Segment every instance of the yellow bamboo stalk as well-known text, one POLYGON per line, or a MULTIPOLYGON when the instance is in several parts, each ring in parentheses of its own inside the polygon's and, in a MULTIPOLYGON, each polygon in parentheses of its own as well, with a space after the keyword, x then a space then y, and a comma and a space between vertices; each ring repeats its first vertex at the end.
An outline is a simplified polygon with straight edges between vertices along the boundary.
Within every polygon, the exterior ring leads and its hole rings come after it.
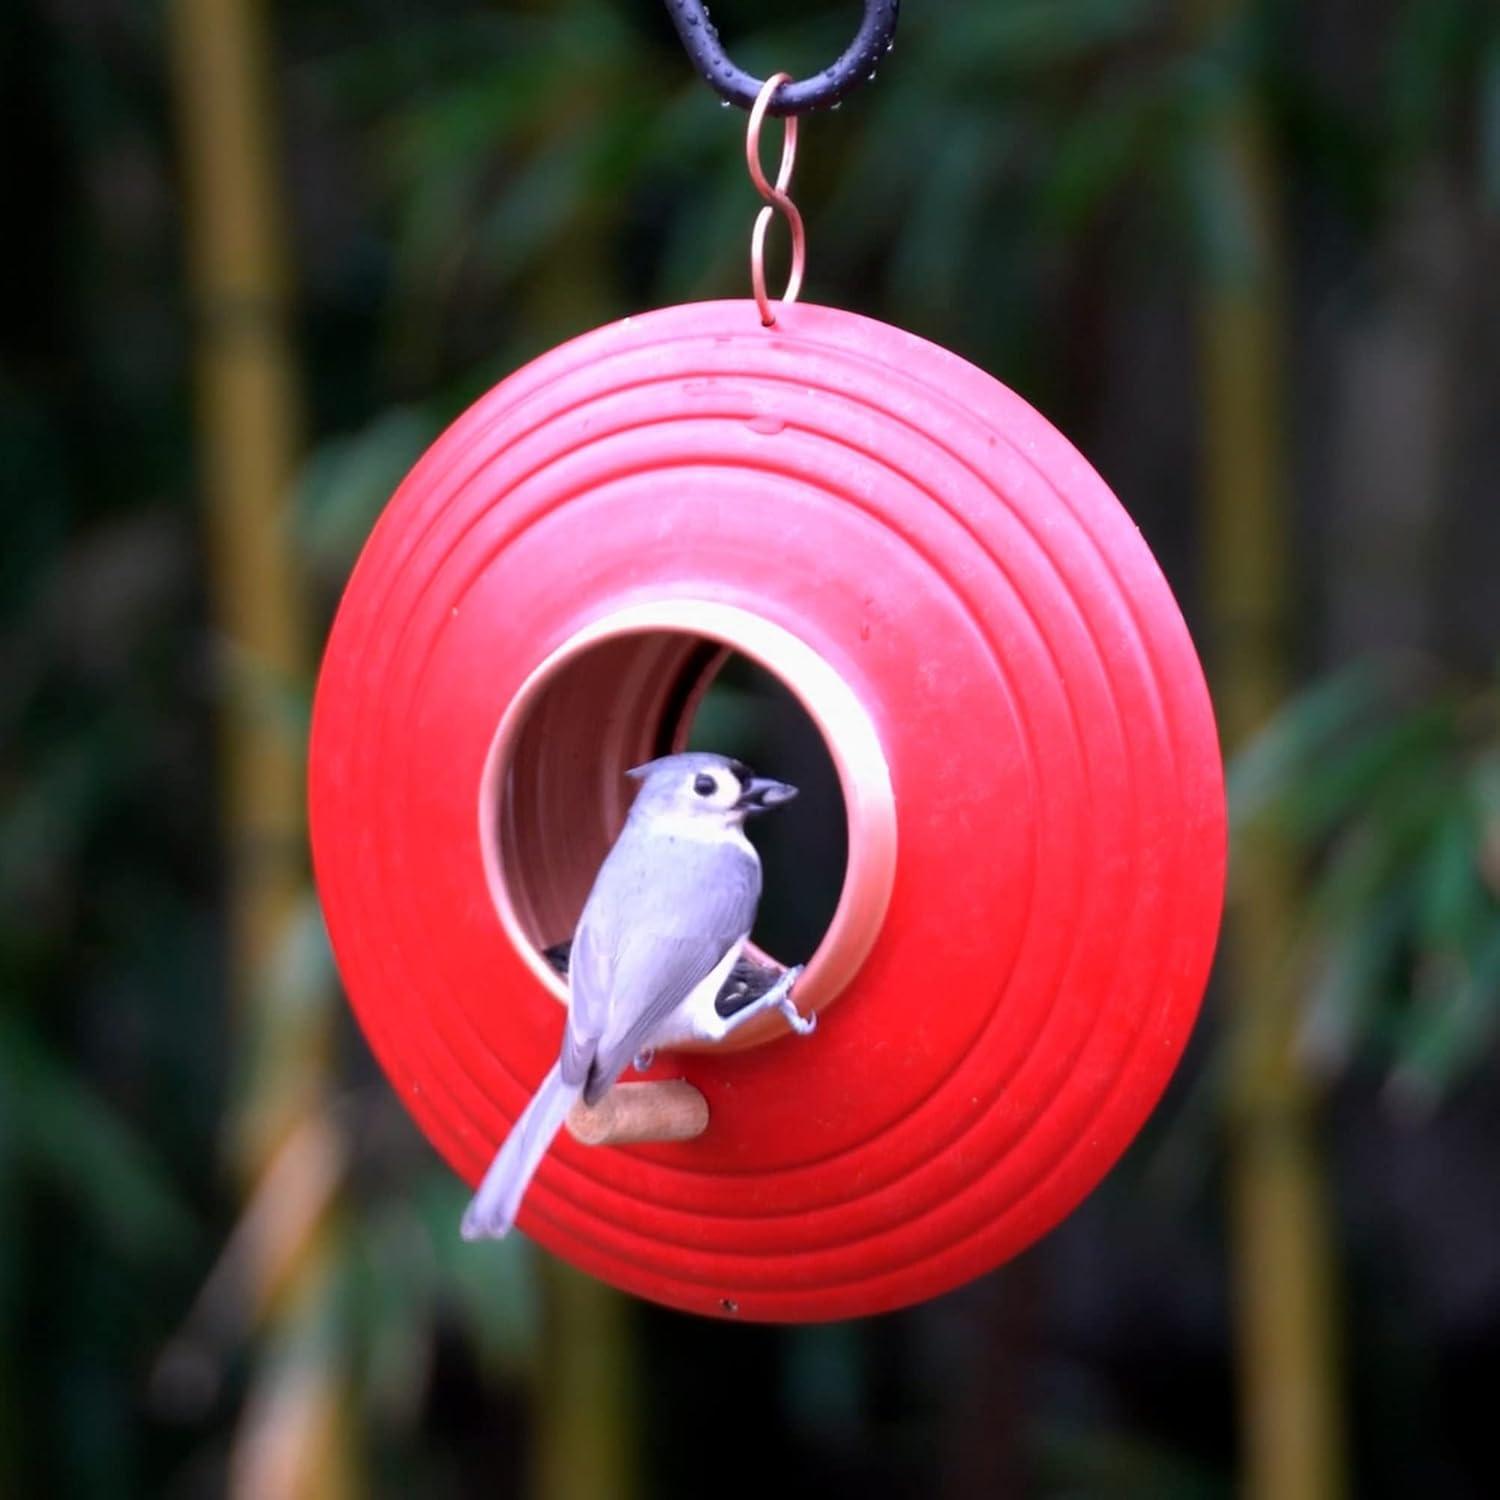
MULTIPOLYGON (((257 0, 176 0, 169 10, 185 178, 188 240, 195 320, 201 463, 213 604, 222 645, 221 748, 226 833, 229 845, 231 946, 238 1003, 249 1007, 306 894, 302 748, 267 706, 267 694, 304 685, 309 667, 304 597, 285 535, 286 504, 300 447, 300 389, 289 333, 287 267, 269 119, 266 36, 257 0)), ((240 1149, 242 1169, 253 1176, 297 1115, 310 1080, 293 1069, 275 1085, 285 1103, 240 1149)), ((315 1057, 303 1060, 304 1075, 322 1076, 315 1057)))
POLYGON ((635 1354, 629 1301, 623 1294, 548 1256, 540 1265, 545 1314, 536 1408, 536 1443, 532 1490, 535 1500, 633 1500, 639 1492, 637 1435, 640 1415, 630 1394, 639 1387, 632 1379, 635 1354))
MULTIPOLYGON (((300 682, 308 664, 303 598, 281 523, 299 448, 299 389, 287 321, 287 275, 266 123, 264 39, 254 0, 179 0, 170 8, 188 210, 187 225, 195 318, 201 463, 214 608, 222 638, 244 660, 282 681, 300 682)), ((296 745, 274 727, 233 662, 223 702, 223 790, 231 833, 237 951, 252 960, 241 976, 263 967, 303 892, 302 764, 296 745)))
MULTIPOLYGON (((1223 971, 1230 1007, 1229 1176, 1242 1450, 1242 1493, 1250 1500, 1338 1500, 1347 1484, 1335 1319, 1335 1275, 1314 1094, 1297 1055, 1298 995, 1286 961, 1295 899, 1293 863, 1273 835, 1261 835, 1236 846, 1223 971)), ((1290 608, 1282 392, 1282 250, 1267 132, 1250 99, 1225 116, 1210 147, 1211 170, 1243 238, 1222 261, 1208 264, 1199 289, 1199 340, 1205 431, 1203 489, 1206 571, 1217 704, 1225 742, 1233 748, 1263 724, 1287 692, 1286 642, 1290 608)), ((1221 14, 1234 6, 1211 0, 1208 8, 1221 14)))
MULTIPOLYGON (((263 1060, 249 1075, 233 1153, 247 1194, 293 1142, 311 1142, 320 1153, 338 1155, 322 1106, 330 1031, 328 1006, 302 1006, 290 1022, 274 1015, 274 965, 307 901, 301 745, 273 704, 277 693, 292 693, 309 678, 305 600, 285 527, 286 505, 299 450, 301 397, 289 326, 287 259, 274 152, 266 25, 259 0, 173 0, 167 15, 182 148, 189 258, 194 305, 202 478, 212 597, 222 642, 221 757, 229 874, 230 945, 241 1054, 263 1060)), ((308 1220, 296 1246, 279 1233, 262 1237, 277 1253, 247 1268, 247 1296, 266 1298, 263 1356, 231 1462, 231 1495, 285 1500, 353 1494, 345 1390, 337 1356, 308 1331, 326 1312, 333 1240, 325 1212, 308 1220)))

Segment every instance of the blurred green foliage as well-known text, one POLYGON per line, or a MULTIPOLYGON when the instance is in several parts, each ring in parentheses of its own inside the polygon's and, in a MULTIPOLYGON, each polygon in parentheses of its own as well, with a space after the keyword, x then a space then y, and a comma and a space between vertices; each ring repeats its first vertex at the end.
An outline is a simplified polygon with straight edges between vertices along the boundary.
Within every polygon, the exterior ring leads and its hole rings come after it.
POLYGON ((1427 1110, 1489 1056, 1500 1014, 1500 700, 1495 683, 1457 681, 1430 665, 1376 661, 1334 675, 1294 700, 1236 761, 1229 780, 1233 816, 1242 832, 1271 832, 1291 845, 1308 874, 1306 899, 1287 960, 1306 971, 1304 1048, 1315 1064, 1331 1072, 1363 1053, 1387 1073, 1387 1094, 1396 1106, 1427 1110))

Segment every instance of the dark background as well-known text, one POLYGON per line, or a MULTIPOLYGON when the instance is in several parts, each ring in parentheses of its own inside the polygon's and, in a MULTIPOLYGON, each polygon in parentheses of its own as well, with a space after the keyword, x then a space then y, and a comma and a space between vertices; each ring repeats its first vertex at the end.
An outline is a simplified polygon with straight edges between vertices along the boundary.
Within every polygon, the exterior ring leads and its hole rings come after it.
MULTIPOLYGON (((1500 725, 1493 668, 1500 615, 1500 23, 1481 0, 911 0, 879 80, 805 127, 795 192, 810 227, 809 296, 908 326, 982 364, 1048 414, 1099 467, 1155 549, 1203 648, 1233 763, 1237 837, 1231 927, 1202 1024, 1169 1097, 1121 1166, 1067 1223, 1016 1263, 929 1305, 867 1322, 798 1329, 720 1327, 626 1301, 513 1240, 496 1250, 456 1242, 464 1191, 419 1138, 378 1076, 337 995, 297 836, 268 853, 247 836, 233 749, 257 734, 300 756, 318 639, 369 525, 408 463, 471 398, 532 355, 607 318, 681 299, 743 294, 750 218, 738 112, 720 111, 652 0, 353 0, 222 7, 265 28, 257 124, 274 143, 269 241, 286 248, 286 293, 217 306, 190 257, 206 194, 184 150, 203 108, 179 9, 122 0, 10 0, 0 15, 6 193, 0 451, 0 1495, 662 1495, 755 1492, 1044 1496, 1482 1496, 1500 1492, 1492 1414, 1499 1336, 1500 725), (262 506, 294 583, 258 575, 263 554, 222 544, 224 494, 255 468, 211 352, 236 329, 287 328, 286 359, 266 364, 297 458, 262 506), (285 617, 288 586, 307 628, 282 659, 260 661, 243 600, 285 617), (263 865, 280 862, 274 922, 258 930, 243 914, 263 865)), ((745 67, 815 72, 853 32, 855 7, 723 0, 714 17, 745 67)), ((736 704, 776 740, 745 685, 736 704)))

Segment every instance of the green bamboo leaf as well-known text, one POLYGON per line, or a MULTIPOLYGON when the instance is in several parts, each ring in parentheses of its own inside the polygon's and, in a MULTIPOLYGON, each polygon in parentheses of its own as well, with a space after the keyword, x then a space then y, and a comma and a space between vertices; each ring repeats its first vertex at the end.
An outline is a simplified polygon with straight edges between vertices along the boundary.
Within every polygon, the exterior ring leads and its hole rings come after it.
POLYGON ((84 1081, 65 1068, 19 1016, 0 1014, 0 1092, 6 1096, 11 1153, 30 1171, 46 1179, 73 1205, 88 1229, 113 1250, 140 1262, 180 1259, 198 1247, 199 1227, 156 1155, 84 1081))
POLYGON ((570 224, 594 210, 597 200, 589 190, 589 172, 592 143, 576 124, 574 130, 560 133, 519 164, 490 209, 478 217, 474 238, 474 252, 485 262, 487 270, 504 285, 535 264, 563 235, 570 224))
POLYGON ((1154 0, 1013 0, 1005 5, 978 4, 967 7, 961 21, 948 17, 943 25, 936 25, 923 37, 923 58, 930 72, 951 83, 975 76, 990 81, 999 69, 1020 73, 1050 72, 1081 55, 1128 40, 1162 15, 1162 7, 1154 0))
POLYGON ((1310 888, 1306 923, 1314 928, 1336 929, 1360 920, 1391 885, 1398 885, 1414 889, 1443 811, 1450 798, 1445 782, 1427 775, 1392 779, 1380 796, 1369 798, 1357 811, 1349 811, 1328 829, 1331 842, 1310 888))
POLYGON ((1476 817, 1486 822, 1500 820, 1500 747, 1481 750, 1472 757, 1468 774, 1468 786, 1476 808, 1476 817))
POLYGON ((976 225, 995 177, 1004 166, 1014 141, 1008 121, 995 122, 981 114, 968 111, 950 123, 942 150, 932 154, 901 219, 894 243, 887 279, 888 293, 900 305, 914 309, 914 317, 963 302, 959 286, 964 248, 976 239, 976 225))
POLYGON ((386 409, 359 431, 324 441, 313 450, 300 475, 294 505, 293 522, 297 541, 316 567, 329 576, 341 579, 346 576, 378 517, 398 485, 436 433, 438 422, 421 407, 398 406, 386 409))
POLYGON ((430 1375, 440 1310, 438 1266, 421 1220, 404 1193, 375 1205, 358 1218, 348 1237, 351 1340, 356 1347, 365 1395, 382 1420, 410 1427, 417 1419, 430 1375))
POLYGON ((1039 222, 1056 234, 1075 235, 1110 200, 1132 174, 1148 161, 1170 102, 1164 95, 1160 78, 1130 79, 1112 93, 1090 101, 1069 120, 1059 137, 1051 169, 1041 185, 1037 208, 1039 222))
POLYGON ((1390 697, 1389 672, 1375 663, 1362 663, 1314 686, 1294 698, 1236 755, 1228 769, 1227 788, 1232 819, 1237 826, 1248 824, 1284 800, 1306 770, 1390 697))
POLYGON ((657 290, 663 300, 689 300, 696 297, 743 294, 748 276, 745 255, 746 238, 757 201, 741 170, 730 172, 720 171, 717 178, 703 181, 683 201, 666 235, 657 263, 657 290))
POLYGON ((1500 1023, 1500 920, 1495 920, 1467 964, 1448 982, 1431 982, 1408 1011, 1396 1042, 1397 1062, 1386 1087, 1390 1104, 1407 1112, 1425 1112, 1436 1106, 1461 1075, 1489 1051, 1500 1023))
POLYGON ((1479 864, 1479 824, 1475 808, 1460 788, 1450 796, 1432 828, 1427 847, 1414 876, 1419 898, 1415 919, 1415 939, 1421 951, 1463 950, 1488 918, 1494 918, 1493 906, 1481 880, 1479 864))
POLYGON ((0 905, 10 912, 19 910, 28 892, 45 883, 51 873, 67 865, 94 826, 96 817, 116 790, 121 760, 119 739, 96 731, 54 741, 45 760, 28 768, 23 791, 0 802, 0 905))
POLYGON ((1409 823, 1433 817, 1444 798, 1446 780, 1455 746, 1454 723, 1450 705, 1438 703, 1402 713, 1352 738, 1350 744, 1333 747, 1305 767, 1302 774, 1287 784, 1281 801, 1286 829, 1304 841, 1315 842, 1327 836, 1339 823, 1367 807, 1375 817, 1385 816, 1388 809, 1393 820, 1409 823))
POLYGON ((1357 908, 1358 916, 1343 926, 1317 929, 1325 934, 1312 961, 1304 1018, 1299 1039, 1300 1050, 1312 1066, 1324 1074, 1335 1073, 1379 1038, 1378 1021, 1384 1002, 1389 1000, 1411 922, 1413 893, 1407 884, 1385 890, 1378 898, 1357 908))
POLYGON ((465 1242, 458 1229, 470 1191, 448 1172, 435 1172, 424 1178, 411 1194, 434 1254, 442 1297, 456 1312, 464 1325, 474 1336, 484 1362, 502 1374, 519 1375, 534 1367, 539 1356, 541 1299, 535 1249, 523 1234, 513 1233, 501 1241, 465 1242))
MULTIPOLYGON (((876 107, 868 127, 853 140, 838 179, 830 185, 826 207, 820 215, 820 243, 829 243, 839 258, 846 260, 869 253, 869 245, 891 239, 907 220, 911 195, 918 190, 926 173, 941 156, 941 146, 952 123, 966 119, 974 104, 956 100, 922 79, 899 73, 876 97, 876 107)), ((1008 132, 1014 125, 1008 99, 990 97, 984 109, 992 129, 1008 132)))

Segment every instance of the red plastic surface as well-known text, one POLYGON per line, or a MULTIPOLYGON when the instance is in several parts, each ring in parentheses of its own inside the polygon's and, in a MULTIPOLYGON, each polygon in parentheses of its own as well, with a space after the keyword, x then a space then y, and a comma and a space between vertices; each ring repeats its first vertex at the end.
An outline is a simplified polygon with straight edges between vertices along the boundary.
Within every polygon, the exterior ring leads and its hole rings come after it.
POLYGON ((767 330, 749 301, 679 306, 602 328, 545 355, 484 396, 434 444, 399 490, 359 561, 329 643, 316 702, 311 779, 315 866, 339 965, 363 1029, 408 1108, 453 1167, 474 1182, 557 1052, 563 1017, 503 932, 486 885, 476 810, 486 755, 505 704, 535 665, 592 619, 643 598, 711 599, 779 623, 833 665, 870 712, 890 767, 899 825, 896 876, 885 924, 866 963, 812 1038, 668 1061, 708 1096, 710 1130, 693 1143, 599 1150, 560 1137, 521 1210, 522 1228, 576 1265, 630 1291, 700 1313, 783 1320, 865 1315, 939 1293, 1021 1251, 1073 1208, 1115 1161, 1151 1110, 1183 1048, 1206 980, 1220 915, 1226 849, 1220 757, 1202 672, 1171 594, 1131 520, 1071 444, 1017 396, 953 354, 893 328, 836 309, 795 305, 767 330))

